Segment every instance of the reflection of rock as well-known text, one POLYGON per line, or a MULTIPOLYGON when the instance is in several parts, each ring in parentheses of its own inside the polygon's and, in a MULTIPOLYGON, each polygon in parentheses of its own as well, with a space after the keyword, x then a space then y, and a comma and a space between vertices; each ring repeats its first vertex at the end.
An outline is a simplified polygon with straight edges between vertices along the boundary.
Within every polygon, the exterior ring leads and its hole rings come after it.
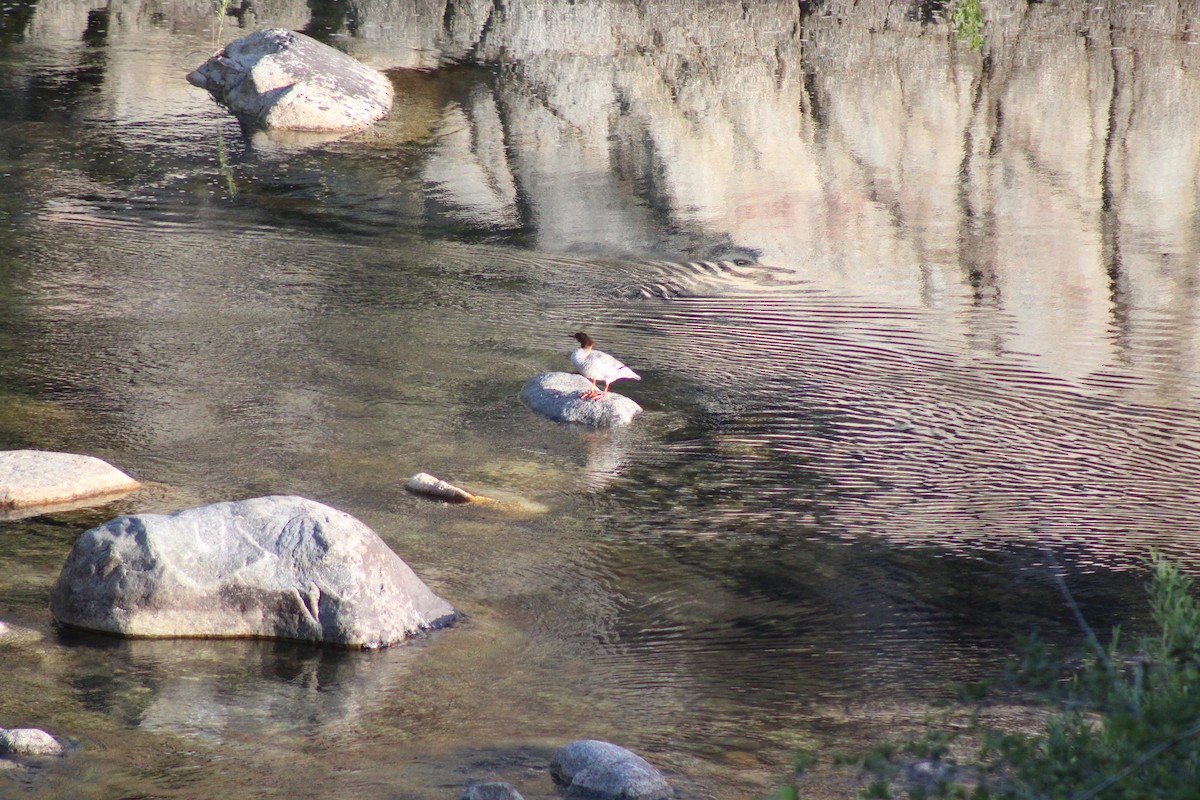
POLYGON ((63 747, 53 736, 39 729, 26 728, 0 729, 0 755, 49 756, 62 755, 63 747))
POLYGON ((555 781, 565 786, 567 797, 621 800, 662 800, 674 796, 674 792, 658 770, 631 751, 607 742, 596 740, 579 740, 570 743, 557 752, 551 763, 551 773, 555 781))
POLYGON ((529 380, 522 389, 520 396, 523 402, 533 411, 556 421, 581 424, 596 427, 608 427, 628 425, 642 410, 641 406, 629 398, 610 391, 603 400, 583 399, 579 395, 590 388, 591 382, 580 375, 560 372, 540 374, 529 380))
POLYGON ((422 631, 448 625, 458 614, 449 603, 434 594, 370 528, 346 513, 300 497, 268 497, 238 502, 213 504, 170 514, 122 516, 83 534, 72 549, 50 599, 55 619, 70 626, 134 636, 261 637, 310 641, 365 648, 390 646, 422 631))
POLYGON ((597 492, 605 490, 624 470, 630 461, 631 453, 636 446, 634 429, 624 428, 622 429, 589 431, 583 438, 582 444, 585 461, 579 480, 582 488, 588 491, 597 492))
POLYGON ((422 658, 422 648, 397 648, 366 652, 317 647, 303 643, 276 641, 121 639, 72 634, 63 638, 77 647, 102 649, 104 657, 85 660, 87 667, 71 676, 76 689, 94 696, 99 708, 125 726, 221 741, 231 739, 243 742, 286 732, 329 735, 355 728, 379 704, 380 698, 398 690, 416 659, 422 658))
POLYGON ((250 34, 232 42, 186 77, 190 83, 206 90, 237 115, 250 119, 263 128, 296 131, 352 131, 367 127, 387 114, 393 101, 393 88, 387 77, 343 53, 302 34, 278 29, 270 29, 250 34))
POLYGON ((138 488, 139 482, 107 463, 91 456, 30 450, 0 452, 0 519, 37 512, 51 505, 59 510, 102 504, 138 488))

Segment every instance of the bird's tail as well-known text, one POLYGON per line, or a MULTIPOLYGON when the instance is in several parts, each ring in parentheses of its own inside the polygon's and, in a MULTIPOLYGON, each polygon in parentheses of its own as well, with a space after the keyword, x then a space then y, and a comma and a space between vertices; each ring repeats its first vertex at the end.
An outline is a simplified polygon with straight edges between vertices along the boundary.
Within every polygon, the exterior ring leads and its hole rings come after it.
POLYGON ((623 379, 639 380, 642 378, 638 374, 628 367, 624 365, 621 365, 616 374, 616 378, 623 379))

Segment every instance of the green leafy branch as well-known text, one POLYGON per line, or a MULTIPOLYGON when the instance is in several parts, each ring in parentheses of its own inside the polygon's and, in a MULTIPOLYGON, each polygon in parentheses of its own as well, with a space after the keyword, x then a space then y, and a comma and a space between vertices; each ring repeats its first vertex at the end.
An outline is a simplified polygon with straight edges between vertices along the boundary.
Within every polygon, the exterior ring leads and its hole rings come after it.
POLYGON ((965 40, 971 48, 977 50, 981 48, 984 42, 983 32, 984 18, 980 0, 954 0, 951 8, 949 20, 951 27, 959 39, 965 40))

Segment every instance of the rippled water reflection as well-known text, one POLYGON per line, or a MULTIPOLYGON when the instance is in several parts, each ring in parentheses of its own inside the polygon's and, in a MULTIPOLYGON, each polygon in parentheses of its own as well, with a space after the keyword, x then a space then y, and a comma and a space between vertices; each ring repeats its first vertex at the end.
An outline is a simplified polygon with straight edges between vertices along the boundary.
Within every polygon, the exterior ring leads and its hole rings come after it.
POLYGON ((0 445, 74 450, 104 456, 152 485, 117 507, 0 523, 0 617, 42 637, 1 645, 0 725, 38 725, 76 740, 66 763, 0 773, 0 793, 78 797, 247 795, 447 798, 469 779, 508 778, 530 799, 555 796, 544 767, 555 746, 582 735, 620 740, 665 767, 686 797, 758 797, 786 773, 796 746, 846 747, 920 713, 946 684, 995 669, 1020 631, 1076 639, 1051 574, 1061 568, 1097 630, 1141 620, 1140 559, 1153 547, 1193 563, 1197 474, 1196 156, 1176 133, 1200 125, 1194 46, 1163 7, 1132 22, 1106 5, 1108 27, 1034 4, 1025 16, 996 18, 986 53, 948 47, 943 30, 906 17, 875 26, 831 2, 819 14, 794 3, 707 9, 661 2, 644 15, 607 3, 600 18, 548 3, 494 11, 462 1, 451 15, 412 4, 359 5, 354 38, 336 9, 241 9, 247 24, 307 25, 379 66, 443 67, 394 75, 402 105, 375 132, 335 142, 251 138, 181 78, 213 45, 206 5, 96 15, 73 3, 40 0, 29 19, 0 34, 0 445), (367 521, 438 591, 470 615, 464 626, 384 654, 337 653, 264 642, 123 642, 54 632, 46 610, 50 587, 74 537, 120 510, 154 510, 274 492, 304 493, 367 521), (645 376, 626 390, 648 409, 630 431, 567 430, 531 416, 514 398, 528 375, 566 367, 572 332, 583 328, 645 376), (408 496, 402 482, 418 469, 529 501, 522 511, 442 507, 408 496))

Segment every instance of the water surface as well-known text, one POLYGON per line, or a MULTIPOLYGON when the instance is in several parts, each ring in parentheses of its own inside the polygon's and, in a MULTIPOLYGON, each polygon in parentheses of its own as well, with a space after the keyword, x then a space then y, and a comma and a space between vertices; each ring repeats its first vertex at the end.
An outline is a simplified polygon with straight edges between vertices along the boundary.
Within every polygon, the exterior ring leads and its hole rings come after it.
POLYGON ((1063 572, 1096 629, 1143 621, 1142 561, 1153 547, 1194 566, 1200 417, 1197 413, 1197 149, 1185 132, 1200 127, 1195 43, 1169 5, 1135 18, 1104 4, 1080 18, 1038 5, 995 20, 983 53, 955 44, 942 24, 871 8, 657 4, 645 13, 623 3, 437 7, 359 3, 353 15, 296 2, 214 25, 204 4, 98 9, 46 0, 5 8, 0 52, 0 445, 91 452, 149 484, 117 507, 0 523, 0 619, 40 632, 41 640, 1 645, 0 726, 41 726, 77 744, 65 761, 0 773, 0 795, 451 798, 468 780, 510 779, 528 799, 555 797, 545 766, 556 747, 579 736, 618 740, 663 767, 686 797, 761 797, 786 774, 796 747, 845 748, 921 714, 951 684, 998 668, 1017 634, 1034 628, 1067 645, 1080 639, 1052 576, 1063 572), (127 642, 55 631, 47 613, 49 590, 75 537, 119 511, 156 511, 270 493, 302 493, 368 522, 434 589, 469 615, 462 626, 387 652, 361 654, 266 642, 127 642), (265 23, 305 28, 391 72, 401 96, 394 115, 370 133, 323 143, 251 135, 181 78, 220 41, 265 23), (632 429, 608 432, 564 428, 530 415, 515 397, 531 374, 567 367, 572 333, 583 328, 645 376, 620 387, 647 409, 632 429), (524 511, 439 506, 406 494, 403 481, 417 470, 528 501, 524 511))

